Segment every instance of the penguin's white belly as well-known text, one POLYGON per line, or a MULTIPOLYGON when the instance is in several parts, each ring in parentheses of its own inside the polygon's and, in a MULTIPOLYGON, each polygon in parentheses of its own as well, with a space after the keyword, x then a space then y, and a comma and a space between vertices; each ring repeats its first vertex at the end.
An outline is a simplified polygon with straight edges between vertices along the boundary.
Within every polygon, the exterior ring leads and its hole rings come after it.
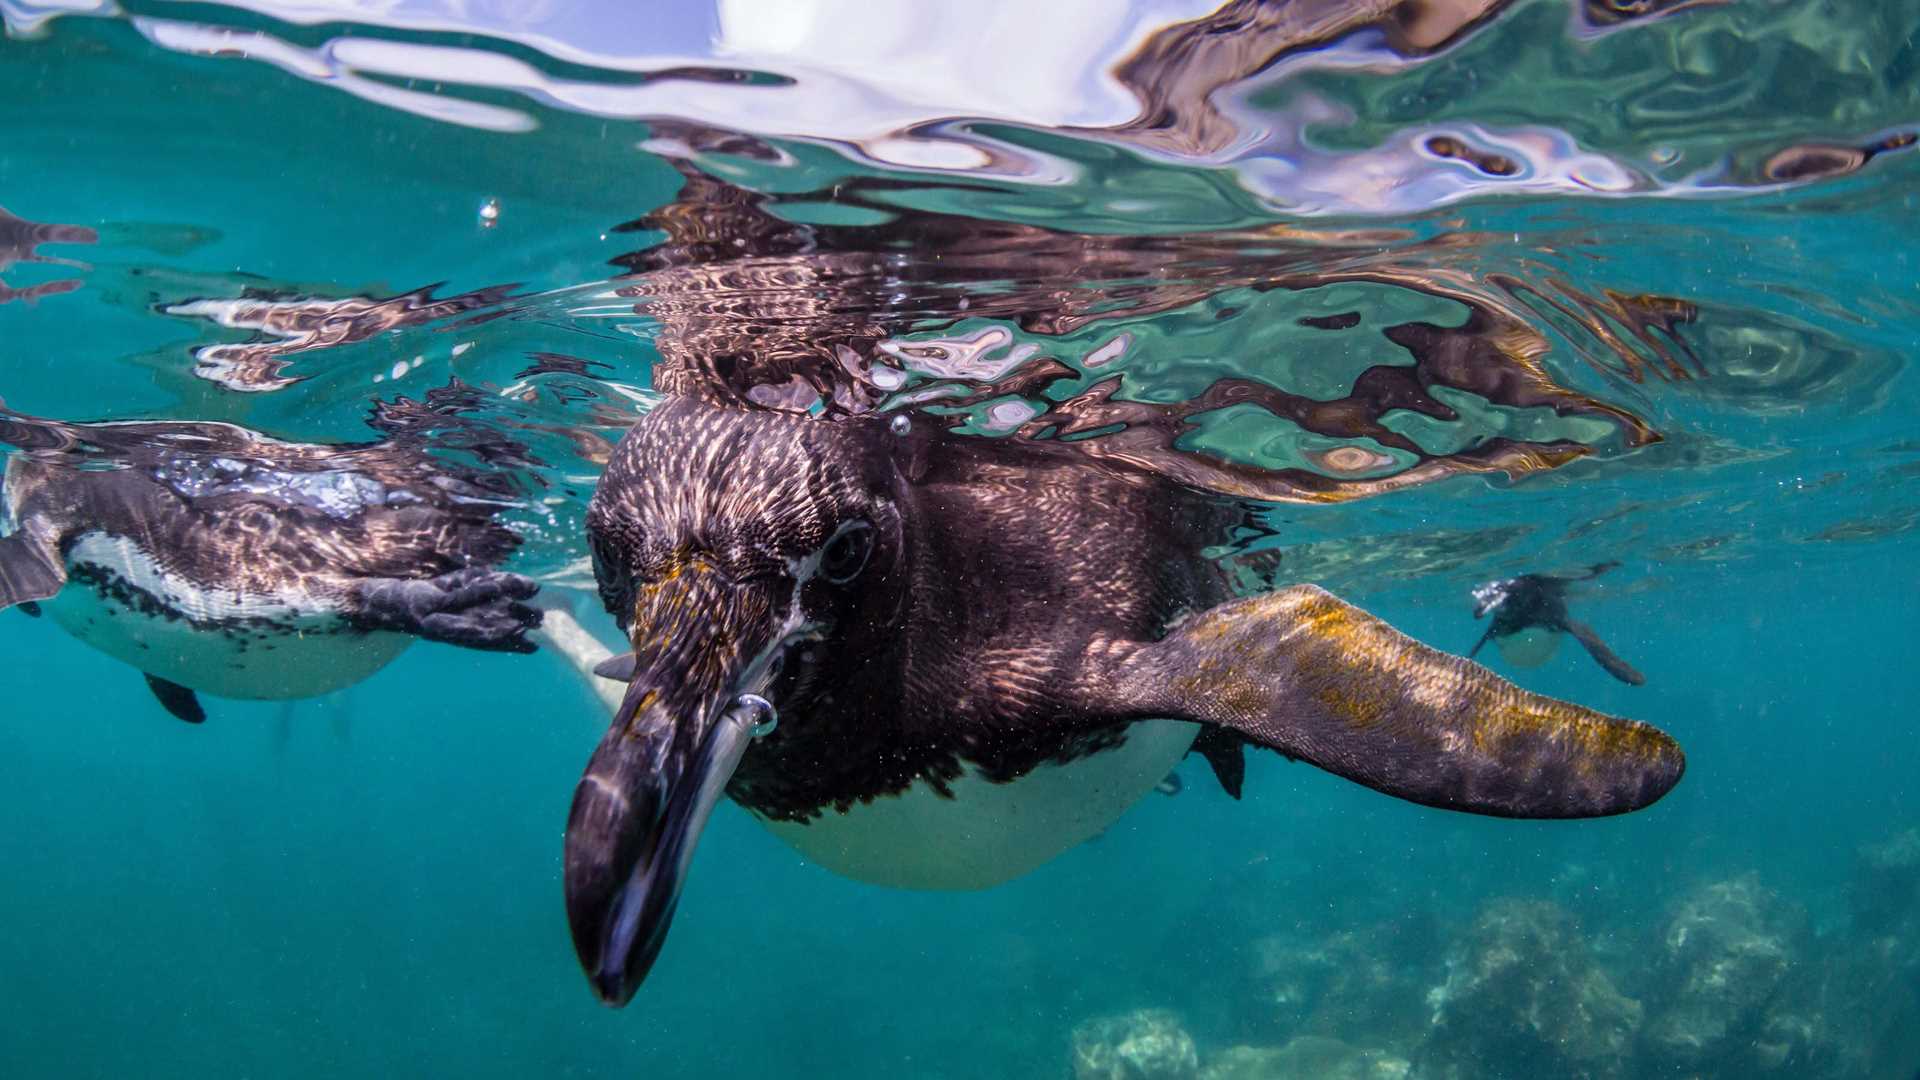
POLYGON ((1514 634, 1495 639, 1497 647, 1507 661, 1517 667, 1529 668, 1542 666, 1557 653, 1563 634, 1537 626, 1514 634))
POLYGON ((980 889, 1019 877, 1105 829, 1167 776, 1188 750, 1198 732, 1197 725, 1185 721, 1157 720, 1133 723, 1123 744, 1061 765, 1045 765, 1011 783, 994 783, 971 773, 951 784, 952 799, 942 797, 921 780, 900 795, 878 798, 841 813, 829 810, 805 824, 760 819, 773 833, 822 866, 848 877, 877 884, 916 889, 980 889))
POLYGON ((302 606, 293 597, 258 597, 201 588, 161 573, 143 551, 124 539, 89 533, 69 553, 69 567, 106 571, 145 596, 104 592, 85 581, 73 581, 41 606, 47 615, 76 638, 144 672, 216 696, 245 699, 285 699, 315 696, 358 682, 389 662, 413 642, 409 635, 354 630, 334 611, 302 606))

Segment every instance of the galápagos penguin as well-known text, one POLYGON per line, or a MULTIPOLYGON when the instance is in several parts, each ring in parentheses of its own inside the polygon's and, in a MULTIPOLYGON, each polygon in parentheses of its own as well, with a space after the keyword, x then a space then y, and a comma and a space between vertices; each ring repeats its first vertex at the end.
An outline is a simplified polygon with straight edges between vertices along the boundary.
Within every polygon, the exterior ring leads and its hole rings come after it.
POLYGON ((1026 872, 1102 829, 1157 785, 1205 731, 1217 770, 1237 767, 1242 742, 1265 746, 1399 798, 1450 809, 1510 817, 1565 818, 1627 813, 1660 799, 1683 775, 1681 748, 1661 731, 1520 690, 1474 663, 1430 649, 1310 584, 1234 600, 1225 571, 1203 552, 1242 511, 1155 474, 1088 458, 1072 442, 964 438, 896 414, 831 422, 676 398, 656 407, 621 442, 591 502, 588 526, 601 597, 634 647, 599 669, 629 685, 575 792, 565 839, 565 898, 577 953, 598 996, 612 1005, 628 1001, 658 955, 698 834, 722 792, 823 866, 859 879, 918 888, 983 888, 1026 872))
POLYGON ((1537 666, 1556 652, 1560 634, 1569 634, 1579 641, 1602 668, 1621 682, 1636 686, 1645 684, 1644 676, 1610 649, 1589 625, 1571 616, 1566 603, 1571 585, 1589 580, 1619 565, 1608 561, 1571 574, 1525 574, 1482 584, 1473 589, 1475 619, 1492 616, 1489 626, 1467 654, 1471 659, 1490 641, 1496 641, 1506 657, 1519 666, 1537 666))
POLYGON ((418 637, 497 652, 532 652, 526 632, 539 623, 534 581, 495 568, 520 542, 495 516, 508 501, 498 491, 403 439, 340 446, 286 442, 226 423, 161 421, 67 424, 0 410, 0 440, 19 449, 6 460, 0 523, 0 605, 44 614, 81 640, 143 672, 162 707, 184 721, 205 720, 198 693, 241 699, 293 699, 325 693, 359 681, 388 663, 418 637))

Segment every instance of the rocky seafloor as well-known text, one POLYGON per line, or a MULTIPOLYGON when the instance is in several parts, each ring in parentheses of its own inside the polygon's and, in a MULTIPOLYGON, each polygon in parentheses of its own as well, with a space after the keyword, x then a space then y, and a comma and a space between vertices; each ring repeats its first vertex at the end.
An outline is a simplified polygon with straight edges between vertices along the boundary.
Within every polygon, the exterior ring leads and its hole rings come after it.
POLYGON ((1155 1005, 1089 1018, 1070 1032, 1070 1072, 1078 1080, 1400 1080, 1467 1080, 1473 1078, 1912 1078, 1920 1064, 1920 828, 1860 848, 1834 924, 1818 928, 1804 905, 1773 888, 1756 872, 1698 878, 1678 890, 1658 920, 1591 930, 1559 899, 1498 896, 1462 920, 1395 918, 1374 926, 1311 935, 1289 932, 1256 939, 1245 953, 1251 968, 1232 984, 1228 1038, 1197 1041, 1180 1010, 1155 1005))

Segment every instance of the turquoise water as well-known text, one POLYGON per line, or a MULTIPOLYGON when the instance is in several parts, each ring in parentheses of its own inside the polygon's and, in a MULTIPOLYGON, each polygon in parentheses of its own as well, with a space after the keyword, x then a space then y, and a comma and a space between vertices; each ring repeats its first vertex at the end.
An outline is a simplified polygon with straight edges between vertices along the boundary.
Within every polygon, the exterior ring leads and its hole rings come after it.
MULTIPOLYGON (((1433 646, 1463 653, 1482 632, 1468 591, 1483 580, 1618 561, 1574 607, 1647 681, 1624 686, 1569 643, 1537 668, 1481 658, 1529 689, 1661 726, 1687 748, 1686 779, 1650 809, 1596 822, 1518 822, 1431 811, 1260 752, 1236 803, 1189 757, 1177 797, 1148 796, 1102 836, 1007 886, 960 894, 895 891, 830 875, 725 803, 703 841, 662 958, 627 1008, 600 1006, 575 962, 562 901, 561 830, 607 710, 555 650, 508 656, 421 642, 363 683, 289 704, 208 697, 202 727, 168 718, 132 668, 17 610, 0 614, 13 691, 4 713, 0 1058, 8 1075, 319 1075, 1216 1076, 1372 1075, 1912 1076, 1920 1048, 1920 818, 1913 791, 1916 477, 1914 185, 1916 5, 1688 5, 1616 23, 1599 4, 1498 3, 1468 26, 1416 3, 1385 23, 1307 3, 1189 33, 1206 4, 1080 9, 1032 26, 1016 11, 804 19, 740 4, 649 12, 500 4, 344 9, 321 21, 289 5, 135 5, 105 18, 0 1, 0 205, 14 218, 81 229, 22 244, 0 216, 0 397, 10 411, 59 421, 220 420, 289 442, 369 442, 410 416, 429 455, 498 480, 519 545, 508 564, 612 643, 587 566, 582 515, 609 446, 660 394, 693 388, 832 421, 918 407, 980 438, 1057 438, 1047 424, 1107 423, 1080 395, 1117 372, 1120 400, 1166 408, 1145 466, 1250 503, 1287 582, 1316 581, 1433 646), (1418 369, 1447 414, 1361 399, 1356 380, 1374 364, 1418 369), (335 321, 278 334, 217 313, 238 299, 325 307, 335 321), (1237 398, 1221 397, 1230 378, 1296 395, 1237 398), (1394 328, 1459 329, 1452 352, 1394 328)), ((109 445, 80 451, 87 469, 122 465, 109 445)))

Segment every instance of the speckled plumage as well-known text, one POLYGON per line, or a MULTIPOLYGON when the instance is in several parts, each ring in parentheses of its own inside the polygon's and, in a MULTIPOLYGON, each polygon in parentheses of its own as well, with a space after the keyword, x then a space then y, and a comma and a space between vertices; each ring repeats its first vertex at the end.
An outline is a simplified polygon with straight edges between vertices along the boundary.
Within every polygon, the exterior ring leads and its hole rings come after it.
MULTIPOLYGON (((604 601, 627 631, 658 616, 641 591, 691 558, 708 562, 723 580, 780 581, 788 564, 820 546, 838 522, 857 515, 874 521, 882 538, 857 590, 816 599, 831 615, 826 640, 786 667, 770 692, 789 721, 745 756, 728 794, 768 817, 796 820, 902 789, 916 779, 950 780, 965 762, 1001 780, 1121 737, 1125 721, 1162 713, 1223 722, 1231 715, 1199 675, 1219 661, 1186 637, 1146 656, 1184 617, 1230 600, 1229 578, 1202 550, 1219 542, 1242 515, 1233 504, 1197 495, 1148 473, 1096 467, 1046 444, 951 437, 929 425, 901 436, 879 419, 827 423, 676 401, 661 406, 619 447, 588 516, 604 601), (1137 652, 1140 670, 1159 670, 1169 679, 1189 667, 1193 702, 1135 686, 1114 657, 1137 652)), ((1498 711, 1509 687, 1479 668, 1422 648, 1403 662, 1459 687, 1446 698, 1498 711)), ((1270 699, 1298 621, 1271 605, 1257 615, 1271 623, 1273 653, 1233 674, 1270 699)), ((1256 737, 1265 698, 1228 727, 1244 738, 1256 737)), ((696 621, 723 617, 693 604, 674 615, 696 621)), ((1287 750, 1287 732, 1272 728, 1258 741, 1287 750)), ((1598 715, 1566 706, 1569 721, 1598 715)), ((1355 670, 1351 658, 1328 677, 1355 670)))
MULTIPOLYGON (((871 565, 853 589, 812 584, 808 604, 825 614, 822 641, 797 649, 768 691, 787 721, 747 753, 727 792, 733 799, 773 819, 797 820, 901 790, 919 778, 939 784, 969 765, 1000 781, 1121 739, 1127 722, 1159 714, 1206 720, 1242 738, 1311 758, 1285 720, 1263 717, 1286 699, 1287 659, 1314 645, 1281 607, 1249 608, 1236 617, 1268 620, 1272 648, 1232 672, 1237 686, 1261 700, 1235 708, 1220 708, 1222 690, 1200 676, 1225 662, 1185 635, 1156 646, 1184 617, 1230 601, 1229 576, 1202 551, 1221 542, 1245 513, 1233 503, 1199 495, 1147 472, 1095 466, 1060 445, 950 436, 930 423, 899 435, 881 418, 831 423, 671 399, 622 442, 593 501, 589 520, 603 600, 635 640, 640 671, 661 661, 645 639, 649 626, 664 647, 685 641, 689 625, 727 619, 728 589, 710 586, 699 602, 662 608, 646 592, 696 559, 720 582, 756 583, 768 611, 782 607, 789 564, 818 548, 843 519, 871 519, 880 537, 871 565), (1173 686, 1185 669, 1187 696, 1141 685, 1119 658, 1173 686)), ((1410 725, 1440 725, 1454 704, 1538 714, 1541 723, 1593 723, 1611 730, 1627 723, 1520 693, 1487 672, 1394 635, 1397 664, 1456 688, 1445 700, 1397 704, 1410 725)), ((1331 686, 1389 639, 1371 630, 1359 653, 1334 665, 1314 685, 1331 686)), ((1391 789, 1376 763, 1334 770, 1391 789)), ((1372 689, 1396 700, 1418 690, 1417 678, 1372 689)), ((1677 779, 1677 749, 1647 790, 1677 779)), ((1489 813, 1548 813, 1523 800, 1489 813)), ((1391 635, 1378 621, 1327 598, 1354 618, 1391 635)), ((1465 804, 1442 793, 1422 801, 1465 804)), ((1569 804, 1554 816, 1593 810, 1569 804)))
POLYGON ((1243 516, 1232 504, 1196 495, 1146 474, 1088 467, 1078 456, 1043 445, 947 437, 931 429, 896 436, 883 418, 824 424, 789 415, 720 409, 678 400, 660 406, 617 451, 588 515, 603 598, 624 629, 632 628, 637 583, 695 549, 735 580, 766 579, 822 543, 840 519, 865 514, 883 537, 857 595, 824 597, 836 615, 830 644, 788 664, 773 693, 786 721, 746 755, 728 794, 773 819, 803 819, 824 810, 899 791, 917 779, 951 780, 966 762, 999 779, 1013 779, 1044 761, 1068 758, 1119 737, 1118 726, 1074 724, 1036 731, 1035 718, 1059 710, 1058 691, 1078 679, 1089 642, 1099 635, 1151 640, 1183 612, 1227 598, 1228 576, 1198 554, 1243 516))
POLYGON ((5 483, 6 536, 0 540, 0 607, 45 600, 54 617, 78 636, 165 681, 235 697, 300 696, 362 677, 394 656, 412 636, 482 648, 523 651, 538 614, 521 603, 537 590, 532 582, 493 569, 519 542, 495 517, 504 500, 403 440, 333 446, 284 442, 229 424, 178 422, 70 424, 0 413, 0 439, 22 449, 7 460, 5 483), (330 673, 296 658, 331 646, 346 654, 330 673))
MULTIPOLYGON (((1001 799, 990 830, 929 814, 927 798, 1083 769, 1149 737, 1176 754, 1193 743, 1237 789, 1240 744, 1265 746, 1399 798, 1452 809, 1514 817, 1580 817, 1626 812, 1654 802, 1679 780, 1685 762, 1675 742, 1655 729, 1522 691, 1473 663, 1433 651, 1311 585, 1235 600, 1227 572, 1208 556, 1246 516, 1239 504, 1190 490, 1156 473, 1091 459, 1070 442, 955 436, 934 417, 827 420, 671 398, 631 430, 613 456, 588 511, 594 563, 603 598, 634 646, 616 669, 631 682, 576 791, 565 842, 568 913, 582 963, 603 999, 625 1002, 658 953, 693 843, 720 788, 797 845, 858 819, 884 822, 912 872, 888 876, 871 849, 844 838, 822 848, 823 862, 873 880, 936 883, 941 851, 975 871, 955 884, 975 887, 1010 876, 978 862, 1033 816, 1001 799), (750 743, 732 714, 743 695, 763 695, 780 713, 779 727, 750 743)), ((1145 757, 1130 772, 1050 791, 1100 800, 1108 821, 1161 780, 1174 758, 1145 757)), ((1100 823, 1049 813, 1073 842, 1100 823)), ((1059 845, 1017 859, 1029 869, 1059 845)))

